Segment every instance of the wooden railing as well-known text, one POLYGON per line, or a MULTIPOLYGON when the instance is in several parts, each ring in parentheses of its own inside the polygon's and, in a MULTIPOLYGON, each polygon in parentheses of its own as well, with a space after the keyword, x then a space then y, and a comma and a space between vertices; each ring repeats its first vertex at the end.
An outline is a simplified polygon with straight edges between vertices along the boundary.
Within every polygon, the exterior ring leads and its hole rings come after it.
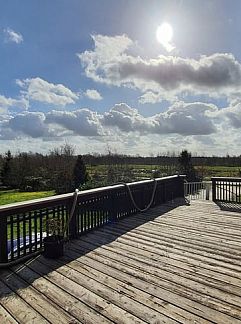
POLYGON ((185 182, 184 185, 184 193, 185 197, 189 200, 210 200, 211 198, 211 185, 212 183, 208 181, 204 181, 202 182, 185 182))
POLYGON ((212 180, 212 191, 213 201, 239 203, 241 202, 241 178, 234 178, 228 177, 230 178, 222 177, 214 177, 210 180, 212 180))
MULTIPOLYGON (((65 225, 68 220, 74 199, 73 193, 72 193, 42 199, 38 199, 30 201, 2 206, 0 208, 0 266, 9 265, 19 260, 22 260, 35 254, 41 252, 43 245, 43 238, 49 235, 49 219, 58 219, 61 225, 60 233, 64 229, 65 225)), ((122 218, 129 216, 138 212, 134 206, 127 189, 123 184, 83 191, 78 193, 76 208, 68 228, 67 236, 71 239, 111 222, 115 222, 122 218)), ((179 197, 184 197, 184 176, 171 176, 168 177, 156 179, 157 183, 154 197, 152 207, 159 205, 169 200, 179 197)), ((154 180, 146 180, 129 184, 134 199, 139 208, 145 208, 149 203, 153 192, 154 180)))

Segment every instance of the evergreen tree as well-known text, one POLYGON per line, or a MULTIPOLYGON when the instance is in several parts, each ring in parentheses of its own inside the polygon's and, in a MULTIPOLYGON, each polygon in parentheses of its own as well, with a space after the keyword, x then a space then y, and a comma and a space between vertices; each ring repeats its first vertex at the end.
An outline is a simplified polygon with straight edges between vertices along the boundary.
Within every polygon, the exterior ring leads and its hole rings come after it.
POLYGON ((9 149, 7 153, 5 153, 4 161, 3 166, 3 167, 1 171, 1 177, 2 185, 7 187, 11 186, 11 162, 13 158, 11 153, 9 149))
POLYGON ((193 181, 197 181, 199 180, 196 174, 195 168, 194 167, 192 163, 191 157, 191 153, 187 153, 189 152, 187 150, 183 150, 180 154, 178 158, 179 169, 179 173, 185 175, 186 175, 186 177, 187 181, 191 182, 193 181))
POLYGON ((86 169, 86 167, 81 155, 78 155, 77 158, 74 168, 73 173, 73 190, 76 189, 77 189, 82 185, 86 183, 89 179, 88 173, 86 169))

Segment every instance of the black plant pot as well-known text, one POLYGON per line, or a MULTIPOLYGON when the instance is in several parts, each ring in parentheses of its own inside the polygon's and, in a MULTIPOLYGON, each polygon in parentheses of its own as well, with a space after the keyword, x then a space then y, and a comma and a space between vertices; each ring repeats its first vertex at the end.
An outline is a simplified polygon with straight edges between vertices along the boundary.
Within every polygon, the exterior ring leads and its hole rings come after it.
POLYGON ((50 236, 46 237, 43 239, 44 245, 44 251, 43 253, 44 257, 49 258, 55 259, 60 257, 63 256, 64 252, 64 240, 63 236, 59 235, 54 235, 56 236, 50 236))

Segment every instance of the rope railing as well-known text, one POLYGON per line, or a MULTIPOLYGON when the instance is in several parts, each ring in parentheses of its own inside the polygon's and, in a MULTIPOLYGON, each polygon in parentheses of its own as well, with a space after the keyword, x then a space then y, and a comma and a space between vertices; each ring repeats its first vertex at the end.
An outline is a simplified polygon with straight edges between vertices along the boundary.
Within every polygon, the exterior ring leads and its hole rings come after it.
POLYGON ((154 184, 153 189, 150 201, 148 205, 144 208, 142 209, 138 206, 137 205, 135 201, 132 193, 130 187, 126 183, 124 184, 126 189, 127 189, 129 196, 134 206, 138 211, 143 212, 147 211, 151 206, 153 203, 156 191, 157 185, 157 181, 154 179, 153 178, 154 184))

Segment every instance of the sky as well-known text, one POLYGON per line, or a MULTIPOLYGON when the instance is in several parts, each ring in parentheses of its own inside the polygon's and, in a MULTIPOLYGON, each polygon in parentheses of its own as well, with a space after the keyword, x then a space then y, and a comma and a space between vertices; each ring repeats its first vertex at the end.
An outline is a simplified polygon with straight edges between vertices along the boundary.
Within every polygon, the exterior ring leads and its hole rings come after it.
POLYGON ((177 153, 184 149, 199 155, 241 155, 241 149, 241 1, 203 0, 117 0, 24 0, 0 0, 0 154, 10 149, 13 153, 28 151, 45 153, 66 143, 73 145, 77 154, 109 152, 134 155, 151 155, 177 153))

